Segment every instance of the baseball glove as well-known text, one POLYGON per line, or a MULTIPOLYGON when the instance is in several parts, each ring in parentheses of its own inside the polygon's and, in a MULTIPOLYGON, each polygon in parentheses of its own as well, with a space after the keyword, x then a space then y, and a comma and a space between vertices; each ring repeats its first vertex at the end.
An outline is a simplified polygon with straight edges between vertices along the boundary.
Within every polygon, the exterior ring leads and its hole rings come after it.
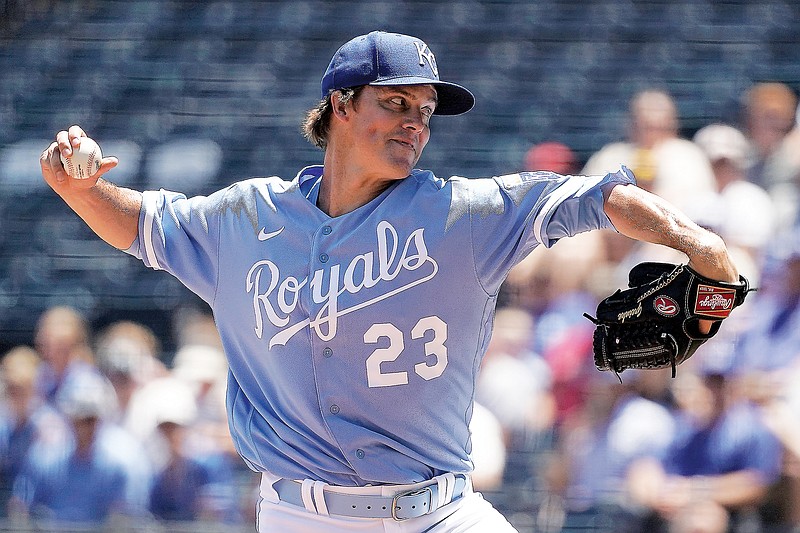
POLYGON ((599 371, 610 370, 618 374, 628 368, 649 369, 671 367, 674 378, 677 366, 690 358, 700 346, 717 333, 723 319, 727 318, 733 309, 743 303, 747 293, 753 290, 743 275, 738 283, 720 282, 703 277, 687 265, 677 265, 666 263, 646 262, 635 266, 629 273, 629 289, 619 290, 598 304, 596 319, 585 314, 596 326, 593 340, 594 362, 599 371), (708 334, 700 333, 699 319, 715 320, 708 334))

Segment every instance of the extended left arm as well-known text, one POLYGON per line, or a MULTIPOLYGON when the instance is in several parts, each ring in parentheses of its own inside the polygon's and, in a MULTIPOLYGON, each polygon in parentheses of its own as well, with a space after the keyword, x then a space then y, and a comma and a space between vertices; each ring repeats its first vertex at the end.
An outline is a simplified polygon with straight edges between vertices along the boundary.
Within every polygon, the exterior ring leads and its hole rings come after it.
MULTIPOLYGON (((701 275, 714 280, 729 282, 740 282, 738 272, 721 237, 699 226, 667 201, 634 185, 609 184, 603 188, 605 213, 620 233, 634 239, 667 246, 682 252, 689 257, 689 266, 701 275)), ((708 334, 714 321, 707 320, 699 320, 700 333, 708 334)))

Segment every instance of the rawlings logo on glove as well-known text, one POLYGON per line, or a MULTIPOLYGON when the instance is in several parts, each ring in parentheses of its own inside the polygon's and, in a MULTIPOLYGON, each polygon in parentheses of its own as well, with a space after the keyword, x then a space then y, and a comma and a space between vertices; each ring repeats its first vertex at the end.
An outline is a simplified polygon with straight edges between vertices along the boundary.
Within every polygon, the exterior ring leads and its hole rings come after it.
POLYGON ((695 307, 695 314, 723 319, 728 317, 734 306, 736 295, 735 289, 729 289, 704 285, 698 285, 698 295, 695 307))
POLYGON ((596 318, 586 315, 596 326, 593 344, 595 365, 600 370, 610 370, 618 374, 628 368, 652 369, 671 367, 674 377, 677 366, 692 356, 699 347, 718 332, 722 320, 728 317, 733 309, 742 304, 750 288, 746 278, 741 275, 739 283, 720 282, 703 277, 687 265, 649 262, 636 265, 629 274, 629 289, 619 290, 598 304, 596 318), (708 334, 699 330, 699 320, 715 320, 708 334))

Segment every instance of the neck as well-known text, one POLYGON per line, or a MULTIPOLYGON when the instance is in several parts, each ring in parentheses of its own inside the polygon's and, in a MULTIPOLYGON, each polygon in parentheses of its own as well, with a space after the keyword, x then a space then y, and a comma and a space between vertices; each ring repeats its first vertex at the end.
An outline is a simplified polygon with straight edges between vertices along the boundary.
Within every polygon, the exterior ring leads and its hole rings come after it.
POLYGON ((388 188, 395 179, 382 177, 373 174, 366 169, 354 165, 344 158, 338 158, 329 152, 325 154, 324 165, 324 173, 320 186, 318 201, 319 208, 329 216, 334 217, 348 213, 370 202, 388 188))

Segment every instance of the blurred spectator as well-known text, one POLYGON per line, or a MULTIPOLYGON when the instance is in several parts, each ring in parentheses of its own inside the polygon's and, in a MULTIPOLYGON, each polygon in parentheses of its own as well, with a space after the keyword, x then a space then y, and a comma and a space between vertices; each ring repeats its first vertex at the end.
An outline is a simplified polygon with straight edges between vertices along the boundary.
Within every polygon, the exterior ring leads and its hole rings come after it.
POLYGON ((780 230, 790 226, 797 220, 800 201, 800 130, 797 125, 798 100, 794 91, 786 84, 777 82, 765 82, 753 85, 744 95, 744 131, 753 146, 749 157, 747 174, 748 180, 763 187, 772 197, 775 208, 774 213, 775 223, 780 230))
POLYGON ((770 487, 778 478, 782 453, 779 443, 762 421, 757 410, 749 402, 738 400, 729 391, 729 379, 715 368, 700 368, 700 374, 685 371, 678 374, 675 396, 679 406, 675 437, 663 457, 638 460, 631 468, 629 484, 633 500, 651 511, 643 529, 654 533, 670 531, 708 533, 732 531, 754 519, 756 509, 764 500, 770 487))
POLYGON ((228 426, 225 401, 228 372, 228 365, 222 349, 222 344, 212 316, 207 313, 185 308, 176 317, 174 325, 179 346, 172 362, 172 375, 193 390, 197 405, 197 418, 187 439, 187 445, 193 458, 201 462, 209 472, 211 480, 207 487, 207 511, 213 513, 217 520, 228 523, 234 523, 252 520, 252 489, 258 486, 259 476, 248 469, 235 450, 228 426))
POLYGON ((565 144, 552 141, 537 144, 531 147, 525 155, 524 170, 529 171, 550 171, 564 175, 568 175, 575 174, 578 169, 578 164, 575 155, 571 149, 565 144))
POLYGON ((46 310, 38 320, 34 336, 35 348, 44 361, 38 377, 38 388, 49 403, 58 404, 61 390, 69 388, 71 381, 79 381, 87 377, 98 376, 99 372, 94 365, 94 359, 89 344, 89 327, 77 311, 69 307, 58 306, 46 310))
POLYGON ((782 443, 785 453, 781 483, 774 487, 767 501, 761 508, 762 521, 769 525, 780 524, 784 529, 773 529, 777 532, 796 531, 800 525, 800 389, 797 385, 800 374, 800 365, 796 364, 790 368, 786 369, 781 384, 774 384, 772 394, 764 395, 761 404, 763 418, 767 426, 782 443))
POLYGON ((62 416, 39 396, 36 389, 36 381, 40 363, 40 359, 34 350, 25 346, 19 346, 6 353, 0 364, 0 377, 3 395, 0 407, 0 517, 6 517, 14 480, 31 454, 38 453, 40 448, 50 446, 65 447, 70 439, 68 426, 62 416))
POLYGON ((741 273, 745 274, 751 282, 757 285, 757 265, 761 251, 773 234, 774 228, 774 208, 771 198, 763 188, 746 180, 747 159, 750 149, 748 142, 743 133, 732 126, 721 124, 711 124, 700 129, 692 139, 702 149, 712 163, 717 190, 708 194, 698 196, 695 205, 688 209, 689 214, 698 223, 710 228, 723 237, 732 253, 736 254, 736 263, 741 273))
POLYGON ((228 368, 227 361, 221 348, 212 345, 198 344, 187 344, 179 348, 173 360, 172 376, 183 382, 193 391, 199 408, 198 419, 200 423, 222 424, 227 428, 225 405, 225 389, 227 380, 228 368))
POLYGON ((651 89, 638 92, 630 101, 628 141, 608 144, 590 157, 580 174, 595 175, 615 171, 622 163, 634 171, 639 186, 654 192, 682 209, 698 195, 714 190, 714 180, 711 166, 702 151, 691 141, 678 137, 679 123, 675 103, 669 94, 660 90, 651 89))
POLYGON ((210 481, 208 472, 199 462, 188 456, 186 448, 186 436, 196 416, 196 406, 192 395, 181 395, 177 386, 171 389, 163 389, 171 395, 166 397, 155 407, 156 413, 157 430, 166 443, 166 455, 163 465, 155 478, 150 495, 149 508, 153 515, 162 520, 179 521, 190 521, 200 519, 204 514, 204 488, 210 481))
POLYGON ((197 311, 184 310, 176 317, 175 328, 178 339, 178 348, 172 361, 172 375, 193 390, 198 409, 194 445, 199 453, 207 454, 222 451, 233 454, 240 461, 232 445, 232 441, 229 434, 225 402, 228 373, 228 366, 216 326, 211 316, 197 311))
POLYGON ((59 407, 70 419, 74 435, 74 445, 63 453, 43 454, 29 460, 15 485, 15 496, 22 504, 30 517, 50 528, 60 523, 104 524, 125 522, 127 518, 144 516, 150 468, 136 442, 107 420, 114 404, 112 387, 103 377, 86 376, 82 379, 71 381, 59 396, 59 407))
MULTIPOLYGON (((603 174, 624 164, 633 170, 639 186, 655 193, 687 212, 698 206, 697 199, 711 197, 716 193, 715 177, 707 156, 694 142, 679 137, 679 118, 675 102, 667 92, 656 89, 646 89, 635 94, 630 101, 628 116, 628 140, 608 144, 591 156, 580 173, 592 175, 603 174)), ((607 294, 617 288, 627 284, 628 272, 633 265, 643 261, 687 262, 686 256, 669 248, 633 240, 615 232, 596 232, 602 240, 601 246, 605 255, 594 261, 592 268, 600 295, 607 294)))
POLYGON ((613 373, 594 372, 589 381, 588 396, 581 410, 574 413, 560 426, 558 452, 553 458, 549 469, 550 491, 561 499, 565 514, 565 525, 575 529, 586 529, 592 527, 598 532, 640 532, 640 516, 627 500, 626 481, 629 467, 639 458, 662 455, 674 436, 674 421, 669 409, 643 395, 654 393, 652 377, 666 379, 666 370, 653 371, 627 371, 621 384, 613 373))
POLYGON ((166 367, 158 358, 159 350, 159 341, 150 329, 140 324, 129 321, 121 321, 109 325, 96 337, 95 350, 98 368, 111 382, 115 390, 120 412, 120 421, 124 426, 131 398, 134 393, 147 383, 168 373, 166 367))
POLYGON ((778 372, 796 362, 800 353, 800 228, 779 235, 768 247, 765 252, 762 282, 751 303, 748 310, 749 321, 748 328, 743 333, 736 346, 734 363, 737 369, 751 373, 756 371, 771 372, 778 372))
POLYGON ((744 95, 744 131, 753 147, 747 177, 753 182, 767 189, 774 185, 777 177, 776 172, 784 163, 780 159, 786 155, 779 152, 785 138, 795 124, 798 102, 795 94, 790 87, 783 83, 775 82, 765 82, 753 85, 744 95))
MULTIPOLYGON (((253 476, 235 452, 226 423, 208 414, 219 408, 207 409, 212 397, 222 402, 215 387, 214 394, 200 395, 204 388, 186 379, 189 375, 198 379, 211 373, 218 377, 222 367, 222 376, 226 371, 224 358, 220 368, 219 355, 212 347, 194 347, 190 350, 181 349, 174 360, 182 370, 174 369, 167 376, 154 379, 139 389, 132 398, 129 418, 139 437, 144 443, 150 459, 160 473, 151 500, 151 509, 155 515, 165 519, 176 520, 181 512, 192 513, 194 517, 225 523, 240 523, 245 518, 240 509, 241 475, 248 483, 253 476), (193 477, 192 483, 176 478, 176 472, 188 469, 193 477), (176 508, 189 497, 192 501, 192 506, 181 511, 176 508), (164 492, 175 489, 177 493, 161 502, 164 492), (198 479, 202 479, 202 486, 191 486, 198 479), (189 367, 196 369, 190 372, 189 367)), ((252 495, 247 494, 249 503, 252 495)))
POLYGON ((550 372, 545 362, 531 350, 533 330, 533 318, 523 309, 505 307, 496 311, 493 334, 483 361, 476 389, 476 400, 496 416, 507 436, 508 442, 514 434, 538 433, 550 427, 553 421, 553 402, 549 392, 550 383, 550 372))
POLYGON ((161 469, 167 462, 169 458, 168 443, 157 427, 162 420, 171 420, 178 417, 186 423, 195 421, 197 411, 196 398, 190 387, 173 376, 168 375, 153 380, 144 385, 134 393, 129 406, 128 421, 131 432, 144 445, 151 462, 157 469, 161 469))
POLYGON ((606 232, 586 232, 558 242, 550 249, 537 248, 511 271, 503 287, 508 302, 527 311, 535 318, 536 332, 531 337, 531 349, 544 359, 548 366, 552 381, 550 387, 556 410, 556 422, 562 420, 570 412, 578 408, 583 400, 587 378, 595 370, 591 360, 591 345, 594 326, 582 316, 584 312, 593 313, 600 295, 606 295, 612 291, 607 285, 608 271, 615 266, 608 263, 605 246, 606 232))
MULTIPOLYGON (((514 307, 504 307, 496 311, 492 337, 483 360, 476 387, 476 406, 479 402, 496 418, 501 428, 506 455, 502 477, 506 499, 520 499, 532 490, 531 484, 538 481, 538 451, 550 446, 554 416, 554 403, 550 390, 550 371, 541 357, 531 350, 534 325, 533 317, 525 310, 514 307)), ((503 502, 497 501, 498 505, 502 508, 503 502)))

